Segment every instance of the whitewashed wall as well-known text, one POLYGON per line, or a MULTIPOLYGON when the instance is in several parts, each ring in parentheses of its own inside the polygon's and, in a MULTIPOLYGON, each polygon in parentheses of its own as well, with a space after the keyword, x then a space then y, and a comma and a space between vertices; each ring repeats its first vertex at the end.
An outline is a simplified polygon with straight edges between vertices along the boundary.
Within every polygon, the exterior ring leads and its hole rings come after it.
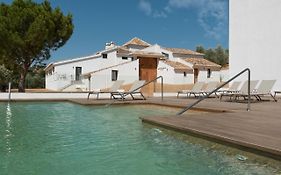
MULTIPOLYGON (((230 67, 230 76, 232 76, 245 68, 250 67, 252 74, 252 79, 256 79, 260 80, 267 79, 277 79, 274 89, 281 89, 281 73, 280 69, 281 63, 281 54, 280 50, 281 42, 281 22, 279 22, 281 18, 281 0, 230 0, 229 23, 229 35, 230 67)), ((245 81, 247 76, 242 76, 245 81)))
POLYGON ((48 74, 46 76, 46 89, 55 90, 59 90, 65 86, 71 83, 71 81, 75 79, 75 67, 82 67, 82 74, 85 73, 98 69, 99 66, 101 62, 101 58, 94 58, 96 59, 91 59, 83 61, 83 60, 76 62, 68 63, 60 65, 55 66, 52 75, 48 74))
MULTIPOLYGON (((175 73, 174 68, 166 64, 161 61, 160 60, 158 65, 157 72, 157 76, 163 76, 163 83, 166 84, 189 84, 193 83, 193 74, 186 74, 186 76, 185 78, 183 73, 175 73)), ((160 82, 160 80, 157 81, 160 82)))
POLYGON ((207 71, 201 70, 200 69, 198 76, 198 81, 201 82, 206 82, 215 81, 220 82, 220 71, 212 71, 211 73, 211 77, 209 78, 207 78, 207 71))
MULTIPOLYGON (((112 70, 118 70, 118 80, 125 80, 124 84, 128 84, 134 82, 135 80, 139 80, 139 60, 135 60, 127 64, 125 64, 108 69, 92 74, 91 81, 91 89, 100 89, 107 88, 111 87, 114 82, 112 79, 111 74, 112 70)), ((88 80, 83 80, 83 82, 88 83, 88 80)))
POLYGON ((224 69, 220 70, 220 75, 219 76, 221 81, 225 82, 228 81, 231 77, 229 75, 229 69, 224 69))
POLYGON ((75 79, 75 67, 82 67, 82 74, 90 72, 104 68, 122 63, 129 61, 132 58, 128 58, 128 60, 123 60, 122 57, 118 57, 116 56, 116 52, 115 50, 107 53, 107 58, 102 58, 102 57, 74 62, 55 66, 55 69, 52 75, 47 75, 46 78, 46 89, 55 90, 60 90, 71 83, 72 82, 70 81, 75 79))

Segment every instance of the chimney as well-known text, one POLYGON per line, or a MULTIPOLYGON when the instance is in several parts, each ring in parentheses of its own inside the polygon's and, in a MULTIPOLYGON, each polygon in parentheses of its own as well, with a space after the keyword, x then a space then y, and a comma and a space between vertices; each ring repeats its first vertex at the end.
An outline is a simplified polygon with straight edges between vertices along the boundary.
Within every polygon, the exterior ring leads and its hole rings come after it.
POLYGON ((106 43, 105 48, 107 50, 115 47, 115 43, 112 41, 108 43, 106 43))

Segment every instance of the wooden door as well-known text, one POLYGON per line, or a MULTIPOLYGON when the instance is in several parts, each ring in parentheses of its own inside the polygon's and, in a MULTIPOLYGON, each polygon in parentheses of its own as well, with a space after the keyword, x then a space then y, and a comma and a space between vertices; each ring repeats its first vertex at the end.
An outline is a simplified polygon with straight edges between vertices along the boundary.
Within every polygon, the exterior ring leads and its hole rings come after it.
MULTIPOLYGON (((139 78, 140 80, 144 80, 147 82, 152 80, 156 78, 157 76, 157 71, 158 59, 156 58, 139 58, 139 78)), ((154 83, 151 83, 142 89, 142 92, 147 96, 153 96, 154 88, 154 83)))
POLYGON ((194 82, 195 84, 198 80, 199 69, 198 71, 198 69, 194 69, 194 82))

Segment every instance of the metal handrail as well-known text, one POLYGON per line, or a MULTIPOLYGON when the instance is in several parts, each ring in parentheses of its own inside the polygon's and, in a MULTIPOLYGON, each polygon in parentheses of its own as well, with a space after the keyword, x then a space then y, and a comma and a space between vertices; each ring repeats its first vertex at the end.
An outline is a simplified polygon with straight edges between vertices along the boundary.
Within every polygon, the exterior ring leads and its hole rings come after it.
POLYGON ((11 82, 9 82, 8 87, 8 101, 12 100, 11 99, 11 82))
POLYGON ((248 96, 247 111, 250 111, 250 70, 251 69, 247 68, 245 69, 239 73, 234 76, 226 82, 221 85, 214 90, 209 93, 206 95, 202 97, 195 102, 193 104, 189 105, 175 115, 179 115, 178 116, 182 114, 200 102, 207 98, 212 94, 216 92, 221 88, 238 77, 242 74, 247 71, 248 73, 248 96))
POLYGON ((156 80, 160 78, 161 80, 161 99, 163 102, 163 76, 160 76, 156 77, 156 78, 152 80, 137 88, 131 91, 132 92, 134 92, 140 89, 145 86, 146 86, 151 83, 156 81, 156 80))
MULTIPOLYGON (((163 102, 163 76, 159 76, 154 79, 148 82, 147 82, 141 86, 129 92, 132 93, 140 89, 145 86, 146 86, 151 83, 154 82, 159 79, 161 80, 161 99, 163 102)), ((114 103, 116 100, 114 100, 114 101, 106 105, 107 106, 108 106, 114 103)), ((122 98, 122 99, 128 95, 130 94, 125 94, 122 98)))

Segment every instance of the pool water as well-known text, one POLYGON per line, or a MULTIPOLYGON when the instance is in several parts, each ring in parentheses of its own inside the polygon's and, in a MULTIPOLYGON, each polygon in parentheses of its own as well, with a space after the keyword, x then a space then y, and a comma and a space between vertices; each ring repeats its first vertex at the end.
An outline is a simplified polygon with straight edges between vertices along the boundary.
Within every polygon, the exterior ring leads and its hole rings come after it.
POLYGON ((59 175, 63 174, 72 175, 90 175, 94 174, 99 175, 139 175, 174 175, 189 174, 193 175, 258 174, 265 174, 267 175, 280 173, 279 169, 273 168, 267 164, 260 164, 248 159, 244 161, 238 160, 236 155, 231 155, 215 149, 210 149, 213 145, 206 145, 194 142, 182 134, 177 134, 151 125, 143 124, 138 117, 149 115, 159 115, 173 114, 177 111, 169 108, 144 105, 132 106, 113 106, 109 107, 97 106, 83 106, 65 102, 18 102, 16 103, 0 103, 0 174, 6 175, 13 174, 22 174, 59 175))

